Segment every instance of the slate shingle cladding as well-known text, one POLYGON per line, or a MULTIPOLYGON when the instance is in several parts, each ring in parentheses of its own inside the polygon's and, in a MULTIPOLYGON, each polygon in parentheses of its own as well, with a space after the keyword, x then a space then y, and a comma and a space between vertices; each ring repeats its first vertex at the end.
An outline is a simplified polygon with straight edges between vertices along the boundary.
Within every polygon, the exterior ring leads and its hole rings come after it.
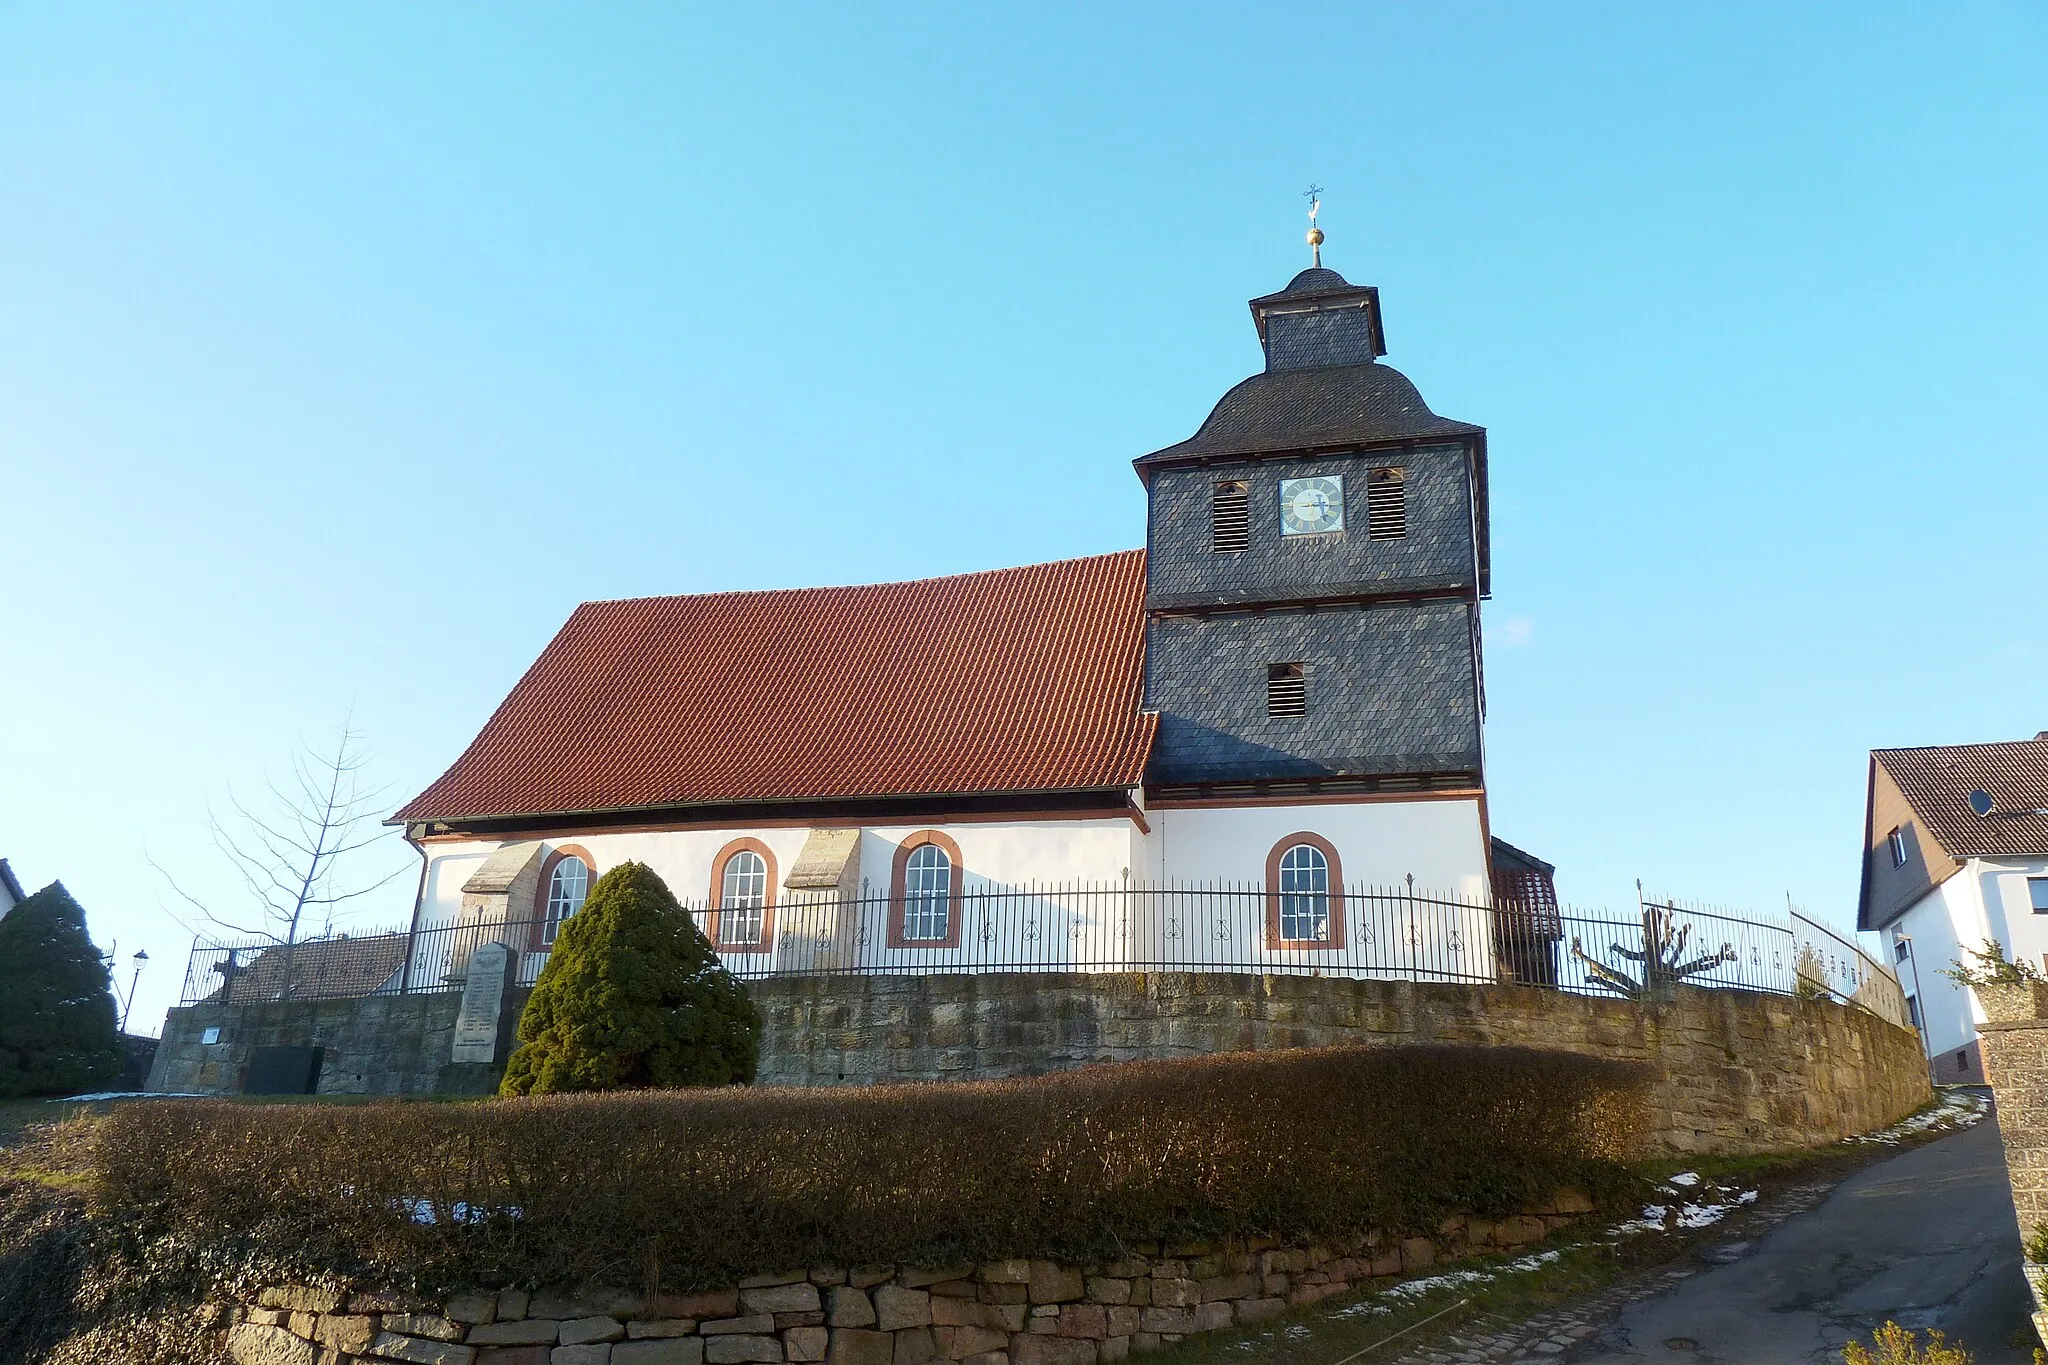
POLYGON ((1302 271, 1283 292, 1250 301, 1268 365, 1229 391, 1191 438, 1135 461, 1149 493, 1146 699, 1161 715, 1147 781, 1156 785, 1404 775, 1475 774, 1481 769, 1477 604, 1486 587, 1485 431, 1432 413, 1407 377, 1375 360, 1384 350, 1377 291, 1349 284, 1333 270, 1302 271), (1279 491, 1283 479, 1335 474, 1345 476, 1345 531, 1286 538, 1280 534, 1279 491), (1376 542, 1367 535, 1368 471, 1388 465, 1406 469, 1407 535, 1376 542), (1229 478, 1249 484, 1250 542, 1242 552, 1218 553, 1211 548, 1211 500, 1216 483, 1229 478), (1307 715, 1274 719, 1266 714, 1266 667, 1299 660, 1307 666, 1307 715))
POLYGON ((1274 612, 1155 617, 1148 636, 1147 700, 1161 715, 1148 777, 1159 784, 1478 770, 1481 762, 1471 603, 1450 600, 1274 612), (1306 664, 1308 707, 1303 717, 1273 718, 1266 716, 1266 665, 1300 660, 1306 664))
POLYGON ((1436 445, 1403 452, 1174 467, 1157 471, 1152 478, 1147 608, 1154 609, 1411 592, 1472 591, 1475 570, 1468 456, 1463 445, 1436 445), (1345 477, 1345 532, 1289 538, 1280 534, 1279 495, 1281 480, 1334 473, 1345 477), (1366 534, 1367 471, 1388 466, 1406 469, 1407 536, 1374 542, 1366 534), (1211 496, 1216 482, 1241 479, 1249 485, 1250 542, 1243 552, 1217 554, 1210 547, 1211 496))

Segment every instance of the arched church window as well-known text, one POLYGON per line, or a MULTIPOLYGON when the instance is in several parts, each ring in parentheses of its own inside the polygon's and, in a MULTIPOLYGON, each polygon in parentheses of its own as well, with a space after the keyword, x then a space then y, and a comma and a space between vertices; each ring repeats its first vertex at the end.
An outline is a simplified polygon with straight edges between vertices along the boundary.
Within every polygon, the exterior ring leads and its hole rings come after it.
POLYGON ((1341 867, 1336 848, 1326 838, 1303 831, 1278 840, 1268 855, 1266 873, 1266 948, 1271 949, 1337 949, 1345 946, 1344 899, 1341 867))
POLYGON ((562 922, 580 910, 587 896, 591 870, 581 857, 570 854, 557 858, 548 879, 541 932, 543 946, 554 944, 562 922))
POLYGON ((1321 851, 1310 845, 1300 844, 1287 849, 1280 861, 1280 936, 1283 942, 1321 941, 1328 937, 1329 913, 1329 863, 1321 851))
POLYGON ((948 936, 953 865, 944 848, 935 843, 927 843, 913 850, 906 864, 905 889, 904 936, 909 941, 943 940, 948 936))
POLYGON ((947 834, 927 829, 906 837, 898 846, 894 860, 889 927, 889 947, 959 947, 961 935, 963 864, 958 846, 947 834))
POLYGON ((712 940, 721 952, 766 952, 772 947, 774 931, 773 914, 776 871, 772 854, 766 845, 755 839, 738 839, 727 845, 714 861, 712 888, 712 940))

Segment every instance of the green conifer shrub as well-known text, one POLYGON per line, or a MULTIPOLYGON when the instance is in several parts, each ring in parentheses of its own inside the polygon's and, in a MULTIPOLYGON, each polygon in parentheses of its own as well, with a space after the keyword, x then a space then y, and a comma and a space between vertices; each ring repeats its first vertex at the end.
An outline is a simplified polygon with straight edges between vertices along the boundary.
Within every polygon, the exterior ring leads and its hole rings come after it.
POLYGON ((0 922, 0 1097, 71 1094, 104 1086, 120 1072, 122 1060, 109 969, 88 935, 84 911, 58 881, 17 904, 0 922))
POLYGON ((512 1096, 570 1091, 729 1085, 753 1080, 758 1055, 759 1013, 743 985, 721 966, 710 944, 658 875, 642 863, 628 862, 599 877, 579 912, 565 922, 517 1027, 520 1045, 510 1058, 500 1093, 512 1096))

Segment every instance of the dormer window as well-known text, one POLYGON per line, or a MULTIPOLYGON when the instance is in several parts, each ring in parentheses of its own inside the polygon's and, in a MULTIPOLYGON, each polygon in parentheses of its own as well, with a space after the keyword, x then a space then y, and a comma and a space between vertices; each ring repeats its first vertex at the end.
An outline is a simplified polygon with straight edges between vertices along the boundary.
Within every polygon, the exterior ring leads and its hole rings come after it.
POLYGON ((1244 481, 1223 481, 1215 484, 1212 491, 1212 553, 1238 553, 1248 549, 1249 527, 1249 499, 1248 484, 1244 481))
POLYGON ((1889 833, 1887 841, 1893 868, 1904 867, 1907 861, 1907 846, 1902 827, 1894 827, 1889 833))

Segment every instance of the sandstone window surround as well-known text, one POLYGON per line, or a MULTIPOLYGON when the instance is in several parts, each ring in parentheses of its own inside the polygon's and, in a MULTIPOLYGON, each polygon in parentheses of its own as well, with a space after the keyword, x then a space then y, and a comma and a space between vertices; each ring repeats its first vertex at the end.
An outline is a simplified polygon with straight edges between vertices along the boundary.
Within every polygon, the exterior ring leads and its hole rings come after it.
POLYGON ((1296 832, 1274 843, 1266 863, 1266 949, 1289 951, 1344 948, 1345 944, 1344 898, 1340 855, 1333 844, 1313 832, 1296 832))
POLYGON ((893 859, 888 942, 891 948, 959 948, 961 939, 964 866, 957 842, 938 830, 921 830, 900 841, 893 859))
POLYGON ((763 953, 772 951, 775 931, 774 915, 778 874, 774 854, 762 840, 740 837, 722 847, 712 862, 710 938, 720 953, 763 953))

